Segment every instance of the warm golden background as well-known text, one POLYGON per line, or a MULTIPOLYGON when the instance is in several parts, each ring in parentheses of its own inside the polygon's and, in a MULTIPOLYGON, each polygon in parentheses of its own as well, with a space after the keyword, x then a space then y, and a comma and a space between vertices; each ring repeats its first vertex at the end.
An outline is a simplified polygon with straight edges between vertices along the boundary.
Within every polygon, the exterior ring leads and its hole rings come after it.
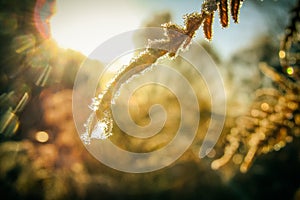
MULTIPOLYGON (((209 122, 210 112, 210 100, 204 85, 199 89, 199 77, 195 76, 192 70, 186 69, 183 61, 179 59, 167 61, 189 78, 195 90, 201 107, 199 130, 194 142, 181 158, 170 166, 154 172, 143 174, 132 174, 120 172, 103 165, 89 154, 81 142, 73 121, 72 108, 73 82, 80 65, 96 45, 119 33, 136 28, 157 26, 170 20, 181 25, 184 14, 200 10, 201 0, 184 1, 140 1, 136 0, 122 1, 22 0, 0 0, 0 128, 1 132, 0 151, 0 185, 1 199, 246 199, 300 199, 300 140, 295 138, 283 148, 258 157, 247 173, 241 173, 238 168, 242 161, 241 155, 245 150, 241 149, 226 166, 216 171, 211 169, 211 162, 223 154, 225 136, 235 124, 235 118, 247 112, 254 97, 255 88, 272 86, 271 80, 263 76, 258 67, 260 62, 264 62, 279 68, 279 60, 278 56, 280 40, 290 19, 290 12, 297 1, 270 0, 260 1, 245 1, 241 11, 239 24, 231 23, 229 29, 222 29, 216 17, 214 25, 214 36, 212 42, 205 41, 200 29, 196 38, 210 54, 219 67, 224 80, 227 97, 227 115, 223 134, 214 150, 205 158, 200 160, 198 156, 200 146, 209 122)), ((133 151, 150 151, 161 147, 171 140, 178 125, 180 115, 176 98, 166 89, 155 86, 149 86, 138 90, 131 100, 131 115, 138 125, 146 125, 149 121, 148 108, 155 103, 163 104, 169 116, 163 131, 149 141, 140 140, 124 136, 116 125, 111 140, 121 147, 133 151)), ((90 64, 105 67, 105 61, 93 60, 90 64)), ((133 44, 139 42, 141 36, 137 35, 133 38, 133 44)))

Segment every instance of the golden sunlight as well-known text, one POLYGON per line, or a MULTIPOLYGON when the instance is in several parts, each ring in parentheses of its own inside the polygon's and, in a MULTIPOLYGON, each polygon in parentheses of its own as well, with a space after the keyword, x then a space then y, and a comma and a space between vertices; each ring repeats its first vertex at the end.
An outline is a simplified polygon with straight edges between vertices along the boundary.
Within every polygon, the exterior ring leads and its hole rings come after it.
POLYGON ((141 18, 139 9, 137 9, 133 3, 117 0, 119 1, 99 1, 95 0, 79 1, 63 0, 57 0, 56 5, 56 14, 51 19, 50 23, 52 36, 61 47, 68 48, 79 51, 87 56, 98 46, 110 38, 116 35, 139 27, 141 18))

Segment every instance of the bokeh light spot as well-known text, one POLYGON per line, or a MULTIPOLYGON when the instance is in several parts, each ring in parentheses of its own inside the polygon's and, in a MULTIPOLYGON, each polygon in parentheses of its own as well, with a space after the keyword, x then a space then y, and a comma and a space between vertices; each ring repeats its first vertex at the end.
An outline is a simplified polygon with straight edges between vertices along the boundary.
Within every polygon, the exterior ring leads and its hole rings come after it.
POLYGON ((280 59, 281 59, 285 58, 286 54, 285 51, 281 50, 280 49, 279 54, 280 59))
POLYGON ((35 136, 35 138, 38 142, 43 143, 47 142, 49 139, 49 134, 47 132, 43 131, 38 131, 35 136))
POLYGON ((294 71, 293 67, 289 67, 286 69, 286 73, 289 75, 291 75, 295 72, 294 71))

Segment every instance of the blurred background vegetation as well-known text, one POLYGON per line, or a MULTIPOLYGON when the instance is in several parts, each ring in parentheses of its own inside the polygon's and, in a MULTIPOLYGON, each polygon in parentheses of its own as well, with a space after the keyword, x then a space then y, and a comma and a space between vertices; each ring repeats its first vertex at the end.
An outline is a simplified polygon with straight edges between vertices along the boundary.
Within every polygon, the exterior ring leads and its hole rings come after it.
MULTIPOLYGON (((202 33, 196 38, 216 62, 223 76, 228 97, 226 122, 222 136, 214 150, 205 158, 200 160, 198 156, 200 146, 209 123, 210 111, 210 99, 204 83, 199 84, 200 80, 191 69, 187 69, 180 58, 166 62, 173 66, 190 79, 195 90, 201 107, 201 119, 198 133, 191 147, 172 165, 154 172, 142 174, 134 174, 119 172, 102 164, 91 156, 84 147, 80 140, 73 121, 72 102, 73 82, 81 63, 86 59, 86 55, 77 50, 62 48, 51 34, 49 22, 56 12, 61 12, 55 8, 55 1, 47 0, 0 0, 0 119, 1 138, 0 145, 0 190, 2 199, 161 199, 300 199, 300 142, 297 138, 281 150, 258 157, 248 172, 244 174, 239 172, 238 167, 239 161, 234 160, 218 171, 211 170, 210 163, 222 155, 226 134, 234 124, 235 118, 246 113, 254 97, 253 92, 258 88, 272 85, 271 81, 262 75, 258 68, 259 62, 265 62, 275 67, 279 66, 278 55, 280 40, 290 19, 290 11, 297 2, 293 0, 287 1, 280 0, 246 1, 241 11, 241 29, 236 34, 241 38, 250 29, 258 29, 264 26, 263 31, 257 31, 237 44, 234 50, 229 46, 236 36, 230 36, 227 30, 216 30, 213 42, 203 40, 202 33), (252 14, 259 11, 260 18, 252 14), (248 21, 252 17, 258 22, 248 21), (225 52, 227 47, 230 54, 225 52)), ((165 145, 174 136, 180 115, 178 102, 170 92, 158 86, 152 86, 143 88, 134 94, 131 113, 133 118, 140 126, 149 123, 148 108, 155 103, 163 104, 169 116, 162 131, 149 142, 124 136, 116 125, 111 140, 123 148, 134 151, 150 151, 165 145)), ((148 27, 159 26, 163 23, 177 20, 178 16, 172 12, 172 1, 162 1, 163 10, 154 3, 151 10, 148 2, 137 3, 139 7, 148 6, 152 13, 140 19, 139 27, 148 27)), ((91 66, 99 66, 103 68, 105 63, 91 59, 91 66)), ((134 42, 138 44, 145 35, 135 35, 134 42)), ((200 5, 194 11, 200 7, 202 1, 193 1, 190 3, 200 5)), ((235 32, 240 25, 231 24, 235 32)), ((214 26, 220 26, 216 22, 214 26)))

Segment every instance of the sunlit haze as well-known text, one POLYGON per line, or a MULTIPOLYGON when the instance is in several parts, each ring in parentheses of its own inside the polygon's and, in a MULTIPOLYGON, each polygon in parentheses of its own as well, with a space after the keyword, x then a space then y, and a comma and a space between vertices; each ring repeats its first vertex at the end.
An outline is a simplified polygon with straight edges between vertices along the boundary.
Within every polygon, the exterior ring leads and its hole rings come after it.
MULTIPOLYGON (((110 38, 126 31, 133 30, 140 27, 146 19, 151 18, 156 12, 169 11, 172 15, 172 21, 178 24, 183 24, 182 15, 200 10, 201 0, 192 0, 188 2, 179 0, 175 1, 165 0, 158 1, 138 0, 129 0, 125 1, 119 0, 110 1, 92 0, 79 1, 65 0, 57 0, 56 5, 56 13, 51 19, 51 30, 52 36, 56 41, 60 47, 73 49, 79 51, 87 56, 99 45, 110 38)), ((250 6, 241 12, 239 25, 231 23, 229 29, 222 29, 217 20, 215 20, 214 27, 214 37, 212 43, 222 58, 227 58, 239 48, 247 46, 259 32, 266 32, 266 26, 259 11, 254 9, 249 5, 244 4, 243 7, 250 6)), ((203 38, 202 31, 198 31, 197 38, 203 38)))
POLYGON ((82 1, 76 1, 76 3, 71 0, 58 0, 57 3, 56 14, 52 17, 51 22, 52 37, 54 38, 61 47, 77 50, 88 56, 98 45, 99 45, 106 40, 117 34, 137 28, 140 25, 139 10, 134 8, 134 6, 125 1, 114 1, 114 4, 101 1, 90 0, 82 1), (112 6, 117 5, 119 6, 112 6))

